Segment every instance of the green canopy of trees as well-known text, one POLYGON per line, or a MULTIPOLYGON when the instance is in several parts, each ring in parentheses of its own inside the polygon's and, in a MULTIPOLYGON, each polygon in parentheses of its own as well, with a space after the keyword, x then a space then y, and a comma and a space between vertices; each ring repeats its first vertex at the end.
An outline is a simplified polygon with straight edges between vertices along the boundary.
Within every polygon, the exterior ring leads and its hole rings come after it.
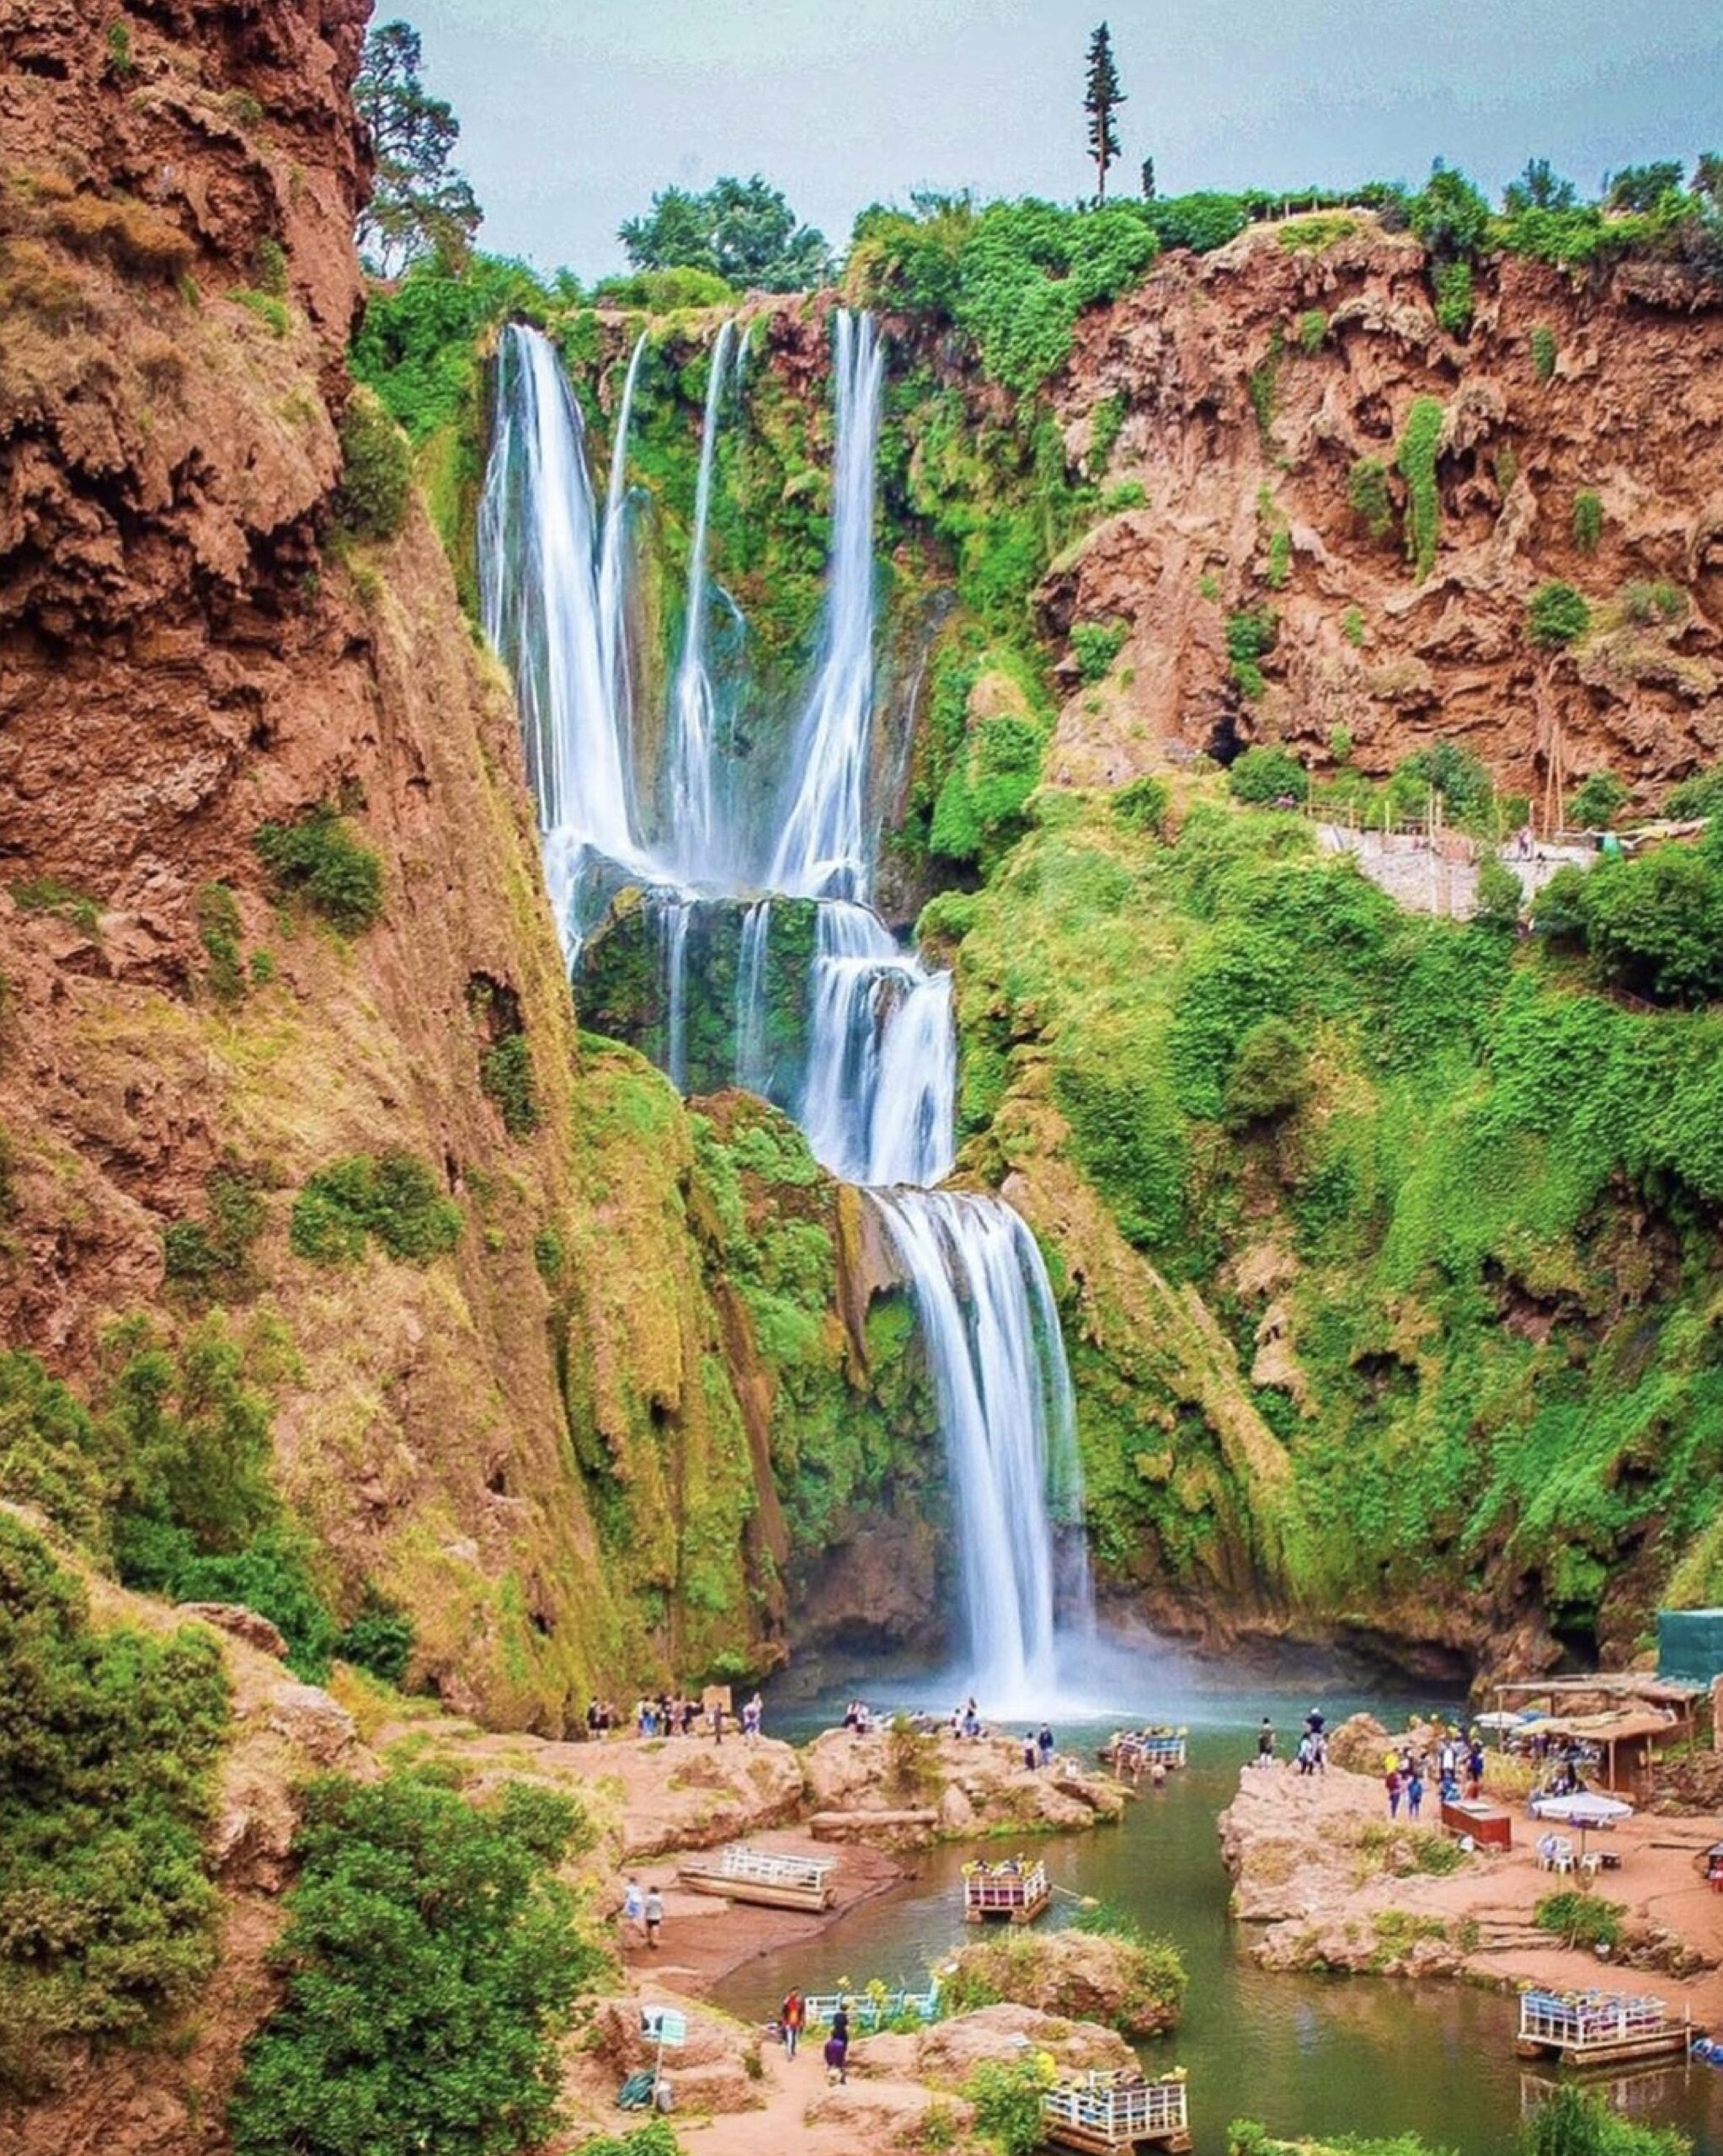
POLYGON ((355 104, 370 132, 376 164, 374 195, 359 218, 356 236, 361 256, 379 274, 389 277, 418 258, 437 250, 458 259, 467 250, 483 217, 469 183, 450 163, 461 127, 448 102, 429 97, 421 80, 422 40, 412 25, 397 19, 368 32, 354 93, 355 104))
POLYGON ((830 275, 831 259, 824 237, 812 227, 799 225, 782 193, 757 174, 745 180, 722 176, 703 194, 671 186, 653 196, 649 214, 624 221, 618 235, 636 270, 695 270, 716 274, 733 287, 778 292, 817 287, 830 275))

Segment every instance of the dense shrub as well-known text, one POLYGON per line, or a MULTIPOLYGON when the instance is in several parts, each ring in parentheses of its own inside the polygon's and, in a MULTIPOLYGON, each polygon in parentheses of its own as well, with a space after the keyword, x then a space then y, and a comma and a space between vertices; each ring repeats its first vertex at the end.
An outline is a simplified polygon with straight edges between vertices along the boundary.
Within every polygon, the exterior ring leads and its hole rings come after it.
POLYGON ((294 1253, 319 1264, 354 1263, 363 1255, 366 1235, 375 1235, 392 1257, 420 1263, 452 1248, 459 1238, 462 1218, 459 1206, 442 1193, 432 1171, 413 1154, 394 1149, 377 1157, 351 1156, 317 1172, 307 1182, 294 1205, 289 1237, 294 1253))
POLYGON ((481 1054, 479 1065, 481 1090, 497 1104, 506 1129, 512 1137, 525 1137, 537 1128, 540 1119, 531 1055, 524 1032, 509 1033, 481 1054))
POLYGON ((218 1299, 229 1302, 248 1294, 256 1285, 250 1261, 250 1249, 265 1225, 268 1208, 253 1175, 232 1166, 213 1170, 205 1181, 206 1219, 174 1221, 163 1231, 164 1270, 167 1279, 185 1290, 192 1302, 218 1299))
POLYGON ((1675 819, 1695 819, 1723 814, 1723 763, 1681 782, 1669 791, 1664 803, 1665 814, 1675 819))
POLYGON ((1605 2094, 1590 2092, 1571 2082, 1557 2085, 1521 2128, 1518 2142, 1519 2156, 1691 2156, 1691 2138, 1677 2129, 1646 2125, 1616 2111, 1605 2094))
POLYGON ((1347 499, 1350 508, 1374 539, 1384 538, 1393 526, 1393 507, 1388 485, 1386 468, 1379 458, 1365 457, 1355 461, 1348 472, 1347 499))
POLYGON ((381 915, 383 899, 382 865, 378 854, 354 837, 346 819, 327 804, 319 805, 292 824, 264 824, 257 833, 253 843, 280 894, 298 896, 344 935, 355 935, 371 926, 381 915))
POLYGON ((1434 566, 1440 531, 1440 504, 1437 483, 1437 465, 1444 419, 1443 406, 1432 397, 1419 397, 1411 406, 1396 456, 1397 467, 1407 487, 1408 499, 1406 519, 1406 552, 1416 580, 1422 583, 1434 566))
POLYGON ((1469 261, 1458 260, 1438 265, 1433 275, 1438 323, 1448 334, 1463 339, 1470 328, 1475 309, 1473 271, 1469 261))
POLYGON ((1610 825, 1629 798, 1629 787, 1614 774, 1606 770, 1590 773, 1576 792, 1570 808, 1572 819, 1586 828, 1605 828, 1610 825))
POLYGON ((554 296, 526 265, 473 251, 458 265, 440 253, 422 257, 412 264, 392 290, 372 290, 350 351, 355 379, 374 389, 415 444, 461 419, 476 403, 480 380, 479 342, 487 328, 509 318, 544 321, 554 296))
POLYGON ((1474 753, 1449 740, 1442 739, 1403 760, 1394 773, 1395 788, 1403 796, 1433 792, 1440 796, 1448 820, 1456 823, 1478 822, 1486 815, 1493 799, 1493 784, 1487 768, 1474 753))
POLYGON ((1566 583, 1550 579, 1538 589, 1528 603, 1528 632, 1533 642, 1544 648, 1561 648, 1586 634, 1590 626, 1590 609, 1583 595, 1566 583))
POLYGON ((1610 980, 1654 1001, 1696 1004, 1723 995, 1723 867, 1714 844, 1700 846, 1667 846, 1635 861, 1605 861, 1589 873, 1584 889, 1583 913, 1587 943, 1610 980))
POLYGON ((1242 692, 1254 702, 1265 693, 1267 684, 1259 662, 1275 648, 1278 638, 1279 619, 1273 607, 1267 606, 1235 611, 1228 618, 1225 638, 1231 676, 1242 692))
POLYGON ((1054 2077, 1050 2062, 1041 2053, 1008 2062, 984 2061, 975 2070, 963 2091, 974 2108, 975 2126, 1004 2156, 1031 2156, 1043 2145, 1042 2095, 1054 2077))
POLYGON ((637 271, 631 275, 605 279, 592 289, 595 300, 614 307, 637 308, 653 314, 721 306, 736 299, 736 291, 717 272, 694 267, 682 267, 637 271))
POLYGON ((1544 1897, 1534 1906, 1534 1922, 1538 1928, 1558 1936, 1566 1946, 1589 1949, 1601 1945, 1613 1949, 1621 1942, 1622 1906, 1579 1890, 1566 1889, 1544 1897))
POLYGON ((367 1582, 359 1609, 336 1641, 334 1652, 344 1661, 363 1669, 387 1684, 397 1686, 403 1682, 416 1641, 416 1628, 409 1612, 367 1582))
POLYGON ((1553 378, 1558 358, 1557 342, 1553 331, 1546 325, 1538 325, 1531 331, 1528 343, 1535 375, 1539 383, 1546 384, 1553 378))
POLYGON ((1145 774, 1128 782, 1115 793, 1112 803, 1114 814, 1127 828, 1159 836, 1163 832, 1171 797, 1165 782, 1152 775, 1145 774))
POLYGON ((1076 622, 1070 631, 1070 642, 1083 682, 1092 684, 1102 680, 1111 669, 1128 634, 1128 626, 1119 621, 1076 622))
POLYGON ((1223 1120, 1235 1132, 1273 1121, 1295 1111, 1309 1096, 1311 1087, 1309 1051, 1304 1035, 1289 1021, 1271 1016, 1253 1025, 1242 1039, 1223 1092, 1223 1120))
POLYGON ((25 2095, 53 2076, 58 2039, 134 2036, 195 1994, 215 1963, 217 1897, 203 1870, 200 1842, 213 1813, 215 1770, 227 1732, 227 1692, 219 1646, 209 1633, 189 1628, 162 1639, 126 1628, 93 1632, 83 1588, 56 1566, 45 1544, 16 1522, 0 1515, 0 2097, 25 2095))
POLYGON ((217 1004, 229 1007, 243 1000, 247 988, 240 943, 241 925, 233 891, 225 883, 211 882, 201 886, 196 896, 195 912, 200 940, 210 962, 205 976, 211 995, 217 1004))
POLYGON ((376 393, 362 383, 355 386, 339 421, 339 432, 344 457, 343 475, 333 504, 339 521, 355 537, 382 541, 398 532, 405 515, 412 483, 411 451, 406 437, 376 393))
POLYGON ((1228 787, 1235 799, 1251 805, 1268 806, 1287 798, 1302 802, 1309 792, 1309 777, 1303 766, 1291 753, 1278 744, 1263 744, 1246 750, 1228 769, 1228 787))
POLYGON ((1490 227, 1491 215, 1487 200, 1461 172, 1446 168, 1438 161, 1426 187, 1407 204, 1410 228, 1435 258, 1464 259, 1474 256, 1483 244, 1490 227))
POLYGON ((1525 895, 1520 878, 1495 854, 1486 856, 1480 867, 1475 919, 1480 927, 1506 932, 1515 929, 1525 895))
POLYGON ((570 1844, 584 1840, 584 1822, 571 1800, 544 1789, 514 1782, 484 1811, 431 1781, 406 1776, 365 1788, 332 1776, 311 1785, 295 1849, 300 1876, 287 1900, 287 1926, 273 1956, 285 1981, 285 1999, 250 2045, 229 2118, 238 2156, 372 2156, 378 2149, 411 2149, 425 2156, 500 2156, 536 2145, 550 2133, 559 2077, 557 2033, 576 1994, 598 1975, 603 1958, 578 1928, 574 1903, 553 1871, 570 1844))
POLYGON ((1586 489, 1576 494, 1574 504, 1572 526, 1575 545, 1581 552, 1589 554, 1596 552, 1601 538, 1603 516, 1601 499, 1594 490, 1586 489))

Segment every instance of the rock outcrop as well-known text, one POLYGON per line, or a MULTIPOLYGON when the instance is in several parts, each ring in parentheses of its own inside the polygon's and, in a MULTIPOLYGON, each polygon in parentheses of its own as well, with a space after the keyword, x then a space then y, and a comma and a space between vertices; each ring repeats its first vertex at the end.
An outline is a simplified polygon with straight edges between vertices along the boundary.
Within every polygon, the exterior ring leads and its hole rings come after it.
POLYGON ((1024 1769, 1021 1742, 1001 1737, 968 1740, 885 1728, 860 1737, 844 1730, 827 1732, 803 1754, 808 1804, 823 1838, 878 1840, 886 1847, 1016 1828, 1026 1833, 1083 1828, 1119 1817, 1128 1799, 1123 1786, 1059 1758, 1048 1772, 1024 1769))

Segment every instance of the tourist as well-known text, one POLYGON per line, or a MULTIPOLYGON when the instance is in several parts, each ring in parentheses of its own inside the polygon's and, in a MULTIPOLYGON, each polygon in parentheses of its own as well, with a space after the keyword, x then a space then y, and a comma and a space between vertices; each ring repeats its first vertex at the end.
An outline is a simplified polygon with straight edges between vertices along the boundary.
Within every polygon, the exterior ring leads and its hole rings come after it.
POLYGON ((696 1700, 691 1695, 684 1702, 681 1721, 681 1732, 684 1736, 691 1737, 695 1735, 698 1715, 698 1706, 696 1700))
POLYGON ((1269 1718, 1265 1715, 1259 1726, 1256 1741, 1256 1764, 1260 1769, 1273 1765, 1276 1744, 1276 1734, 1269 1718))
POLYGON ((643 1908, 643 1917, 648 1949, 657 1951, 659 1943, 659 1933, 664 1913, 664 1903, 655 1882, 646 1892, 643 1908))
POLYGON ((800 2033, 806 2020, 805 2003, 799 1990, 792 1988, 781 2004, 779 2016, 784 2046, 787 2057, 793 2059, 796 2055, 800 2033))
POLYGON ((715 1700, 710 1712, 710 1721, 715 1745, 722 1745, 726 1710, 721 1700, 715 1700))
POLYGON ((1425 1785, 1420 1769, 1416 1764, 1406 1785, 1406 1796, 1408 1817, 1414 1821, 1419 1817, 1425 1785))
POLYGON ((1032 1772, 1037 1768, 1039 1753, 1036 1738, 1033 1732, 1026 1732, 1023 1742, 1023 1764, 1026 1770, 1032 1772))
POLYGON ((644 1895, 636 1876, 629 1875, 626 1883, 622 1912, 622 1917, 631 1939, 637 1940, 643 1932, 644 1913, 644 1895))
POLYGON ((1391 1820, 1397 1819, 1402 1790, 1401 1778, 1397 1764, 1389 1768, 1384 1777, 1390 1817, 1391 1820))
POLYGON ((1484 1751, 1480 1741, 1475 1737, 1471 1741, 1467 1761, 1468 1769, 1467 1795, 1469 1799, 1475 1801, 1480 1798, 1485 1768, 1484 1751))
POLYGON ((595 1741, 600 1732, 600 1708, 597 1697, 590 1698, 585 1717, 585 1726, 588 1741, 595 1741))
POLYGON ((967 1700, 964 1709, 963 1732, 964 1736, 972 1740, 979 1739, 982 1732, 975 1699, 972 1696, 967 1700))
POLYGON ((829 2082, 835 2079, 840 2084, 846 2084, 846 2062, 850 2029, 847 2005, 841 2002, 834 2014, 830 2031, 824 2048, 824 2057, 829 2082))
POLYGON ((760 1737, 763 1712, 763 1702, 757 1690, 745 1705, 743 1712, 743 1732, 744 1742, 750 1745, 756 1743, 760 1737))
POLYGON ((1044 1771, 1051 1767, 1054 1752, 1054 1740, 1049 1726, 1043 1723, 1039 1731, 1038 1738, 1041 1767, 1044 1771))

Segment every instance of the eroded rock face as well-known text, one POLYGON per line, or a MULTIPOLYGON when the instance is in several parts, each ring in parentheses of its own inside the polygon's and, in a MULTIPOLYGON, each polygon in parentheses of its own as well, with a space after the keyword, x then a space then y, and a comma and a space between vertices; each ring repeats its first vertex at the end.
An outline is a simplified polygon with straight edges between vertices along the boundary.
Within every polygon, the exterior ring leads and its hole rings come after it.
POLYGON ((1181 2002, 1174 1986, 1154 1983, 1143 1949, 1127 1939, 1070 1929, 1052 1934, 1035 1932, 986 1937, 959 1949, 953 1957, 958 1980, 980 1981, 1010 2001, 1063 2019, 1096 2023, 1134 2038, 1159 2034, 1177 2025, 1181 2002))
POLYGON ((1536 794, 1558 740, 1570 772, 1611 767, 1646 801, 1723 748, 1723 702, 1715 692, 1723 581, 1715 510, 1715 434, 1723 414, 1723 288, 1681 265, 1626 264, 1588 282, 1512 258, 1479 270, 1477 314, 1464 344, 1436 323, 1422 248, 1360 214, 1351 232, 1320 248, 1299 249, 1265 225, 1211 256, 1170 255, 1136 291, 1079 320, 1073 363, 1055 391, 1069 454, 1085 453, 1097 408, 1116 398, 1124 412, 1105 476, 1140 483, 1149 499, 1102 522, 1048 577, 1041 594, 1050 624, 1117 620, 1131 632, 1112 675, 1100 690, 1075 692, 1062 715, 1048 773, 1064 783, 1115 785, 1171 757, 1240 740, 1283 736, 1321 766, 1342 728, 1356 767, 1375 775, 1439 735, 1459 739, 1491 765, 1502 787, 1536 794), (1605 616, 1624 584, 1670 581, 1688 595, 1683 618, 1552 658, 1526 636, 1526 600, 1549 578, 1575 584, 1605 616), (1415 583, 1406 558, 1395 451, 1413 401, 1440 403, 1439 543, 1431 574, 1415 583), (1224 635, 1228 613, 1263 605, 1280 617, 1265 698, 1252 704, 1230 677, 1224 635), (1363 458, 1383 466, 1393 517, 1375 537, 1348 502, 1348 474, 1363 458), (1575 501, 1596 492, 1603 519, 1595 549, 1576 536, 1575 501), (1552 378, 1540 382, 1529 342, 1534 327, 1549 330, 1557 354, 1552 378), (1285 574, 1270 566, 1278 530, 1285 574))
POLYGON ((883 1839, 900 1838, 905 1817, 923 1812, 944 1833, 954 1834, 1019 1825, 1025 1832, 1080 1828, 1118 1817, 1128 1799, 1120 1785, 1059 1761, 1051 1773, 1024 1769, 1021 1740, 1000 1737, 966 1740, 945 1736, 920 1739, 905 1749, 888 1728, 859 1737, 845 1730, 827 1732, 803 1754, 809 1806, 818 1819, 840 1817, 848 1824, 845 1838, 868 1839, 868 1820, 878 1818, 883 1839))

